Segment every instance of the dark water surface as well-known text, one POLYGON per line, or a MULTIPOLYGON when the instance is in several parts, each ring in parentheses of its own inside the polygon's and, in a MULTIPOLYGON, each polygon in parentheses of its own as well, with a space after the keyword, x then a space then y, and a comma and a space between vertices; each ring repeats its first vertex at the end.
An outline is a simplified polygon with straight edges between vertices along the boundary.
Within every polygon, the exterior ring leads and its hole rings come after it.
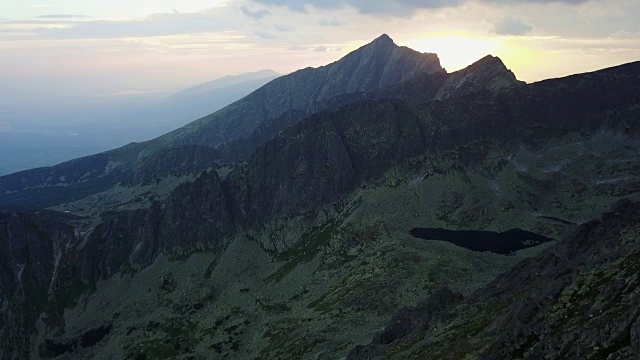
POLYGON ((464 230, 455 231, 438 228, 415 228, 409 231, 413 237, 428 240, 432 240, 445 241, 464 248, 474 251, 483 252, 487 251, 504 255, 509 255, 520 250, 556 240, 551 238, 520 229, 514 229, 503 232, 464 230))

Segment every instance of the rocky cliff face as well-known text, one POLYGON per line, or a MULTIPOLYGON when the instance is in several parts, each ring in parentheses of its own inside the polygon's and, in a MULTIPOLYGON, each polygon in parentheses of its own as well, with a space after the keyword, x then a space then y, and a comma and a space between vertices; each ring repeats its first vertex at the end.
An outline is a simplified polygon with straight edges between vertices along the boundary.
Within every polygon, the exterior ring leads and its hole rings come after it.
POLYGON ((135 185, 140 184, 145 185, 172 176, 178 177, 190 174, 198 174, 202 171, 212 168, 219 168, 216 162, 217 152, 214 148, 206 146, 183 146, 185 147, 171 148, 150 155, 137 167, 132 172, 131 176, 125 180, 125 184, 135 185))
POLYGON ((161 253, 177 256, 205 250, 216 252, 224 249, 235 233, 236 226, 229 207, 229 200, 216 171, 202 173, 193 183, 187 183, 179 186, 167 200, 155 204, 147 210, 142 210, 115 215, 95 228, 78 251, 76 263, 81 265, 82 280, 89 283, 112 275, 120 271, 139 270, 150 264, 161 253))
MULTIPOLYGON (((0 260, 0 281, 3 324, 0 339, 2 358, 28 358, 32 348, 31 338, 36 330, 36 323, 41 314, 45 314, 45 326, 51 331, 64 326, 63 309, 73 304, 82 293, 94 291, 97 282, 119 273, 136 272, 151 264, 160 253, 178 257, 198 251, 219 252, 225 248, 235 233, 236 229, 221 182, 216 172, 203 173, 196 181, 179 186, 167 200, 154 204, 150 209, 122 213, 95 227, 91 233, 81 238, 77 237, 73 226, 49 216, 8 213, 0 213, 0 246, 3 250, 0 260)), ((51 344, 39 355, 57 356, 58 351, 66 352, 69 344, 51 344)))
POLYGON ((462 70, 449 74, 444 72, 424 73, 413 76, 404 81, 382 88, 368 92, 352 92, 314 103, 310 110, 304 111, 290 111, 277 118, 265 122, 253 131, 248 137, 232 141, 219 147, 219 160, 223 162, 234 162, 247 159, 260 146, 277 135, 281 131, 293 125, 312 114, 333 110, 354 103, 365 100, 399 99, 407 103, 419 105, 434 100, 441 100, 458 98, 479 92, 488 92, 492 94, 523 86, 525 84, 518 81, 513 73, 507 69, 500 59, 490 56, 482 59, 462 70))
POLYGON ((631 132, 638 115, 636 100, 619 101, 620 97, 608 92, 608 88, 634 92, 638 91, 633 79, 640 79, 640 75, 632 65, 626 68, 628 76, 610 77, 610 73, 620 73, 620 68, 588 76, 593 80, 585 82, 571 92, 564 92, 567 101, 556 107, 551 100, 553 94, 563 88, 562 82, 536 84, 527 89, 515 89, 512 93, 478 91, 462 97, 433 102, 420 106, 411 106, 401 101, 381 100, 369 100, 342 107, 338 110, 319 113, 302 121, 279 134, 256 151, 246 166, 231 173, 227 181, 233 189, 244 189, 232 195, 238 214, 235 219, 246 219, 251 226, 277 216, 297 214, 335 201, 355 188, 365 180, 378 177, 393 165, 421 154, 453 149, 459 146, 484 139, 494 139, 506 142, 519 138, 526 142, 567 132, 583 131, 592 132, 602 127, 631 132), (582 121, 567 117, 568 112, 578 114, 582 121), (597 87, 603 79, 608 79, 605 87, 597 87), (618 115, 614 120, 609 117, 610 112, 618 115), (540 109, 532 114, 530 109, 540 109), (547 129, 539 132, 539 126, 547 129))
POLYGON ((31 336, 35 331, 35 323, 41 313, 57 306, 62 300, 57 297, 58 285, 61 280, 73 275, 65 273, 64 263, 76 242, 76 235, 73 228, 62 221, 47 215, 23 214, 0 212, 0 290, 0 323, 2 324, 0 332, 0 347, 3 359, 29 358, 31 336))

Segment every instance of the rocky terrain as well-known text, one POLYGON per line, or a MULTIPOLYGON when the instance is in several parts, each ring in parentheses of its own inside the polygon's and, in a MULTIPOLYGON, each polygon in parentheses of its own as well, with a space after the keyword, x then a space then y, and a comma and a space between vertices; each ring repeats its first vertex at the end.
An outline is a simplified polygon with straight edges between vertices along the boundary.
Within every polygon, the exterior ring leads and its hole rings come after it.
POLYGON ((485 287, 465 297, 444 287, 439 289, 413 307, 404 308, 393 316, 384 330, 375 336, 369 345, 358 346, 349 353, 346 359, 371 359, 375 358, 420 359, 428 358, 447 359, 479 358, 484 359, 633 359, 640 356, 640 311, 637 306, 640 296, 639 270, 640 242, 640 202, 621 201, 599 219, 586 223, 556 245, 534 257, 523 261, 485 287))
POLYGON ((279 359, 394 358, 540 358, 541 353, 556 358, 604 358, 616 352, 621 359, 635 351, 637 316, 623 304, 633 303, 633 252, 637 243, 638 204, 624 201, 600 221, 589 222, 622 198, 640 201, 640 126, 640 63, 527 85, 519 82, 498 58, 489 56, 459 72, 447 74, 439 66, 436 56, 397 47, 385 35, 334 64, 281 77, 236 104, 151 143, 128 145, 129 158, 117 164, 109 153, 34 172, 33 182, 70 181, 53 187, 28 183, 28 172, 3 179, 3 205, 15 207, 0 217, 0 245, 8 250, 0 259, 3 327, 0 347, 2 358, 126 358, 131 359, 196 358, 279 359), (411 236, 415 228, 437 228, 450 231, 474 230, 505 235, 518 228, 537 241, 522 241, 514 251, 474 251, 454 244, 411 236), (290 101, 291 106, 268 112, 259 121, 216 141, 230 123, 258 111, 248 101, 259 98, 267 104, 290 101), (21 209, 15 206, 46 207, 53 205, 61 212, 21 209), (585 340, 575 330, 591 326, 593 336, 585 340), (91 169, 96 164, 109 169, 108 175, 91 169), (306 94, 298 103, 290 89, 306 94), (318 86, 296 88, 315 78, 318 86), (598 298, 608 301, 601 306, 588 301, 598 298), (593 319, 582 316, 592 305, 593 319), (342 74, 370 74, 343 79, 342 74), (558 344, 572 334, 575 340, 558 344))

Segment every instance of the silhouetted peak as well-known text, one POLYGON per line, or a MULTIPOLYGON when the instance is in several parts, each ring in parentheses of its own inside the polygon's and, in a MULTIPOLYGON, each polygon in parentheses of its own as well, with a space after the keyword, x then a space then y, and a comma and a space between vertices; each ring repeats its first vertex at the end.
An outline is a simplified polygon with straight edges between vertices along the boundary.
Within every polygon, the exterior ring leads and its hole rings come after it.
POLYGON ((386 34, 382 34, 381 36, 372 41, 372 44, 395 44, 393 40, 390 36, 386 34))
POLYGON ((498 57, 490 55, 488 55, 469 66, 469 69, 477 70, 478 69, 488 69, 486 68, 497 69, 508 70, 502 60, 498 57))
POLYGON ((363 48, 374 49, 381 49, 394 48, 398 46, 394 43, 394 42, 387 34, 382 35, 363 47, 363 48))

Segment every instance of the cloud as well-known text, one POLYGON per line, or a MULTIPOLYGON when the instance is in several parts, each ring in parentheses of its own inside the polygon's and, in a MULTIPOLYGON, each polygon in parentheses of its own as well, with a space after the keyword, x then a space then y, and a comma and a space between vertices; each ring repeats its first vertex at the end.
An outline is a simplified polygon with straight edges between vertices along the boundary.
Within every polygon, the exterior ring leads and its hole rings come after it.
POLYGON ((254 9, 256 10, 251 9, 246 6, 242 6, 241 9, 242 13, 246 16, 250 18, 255 20, 259 20, 269 15, 272 15, 270 11, 266 9, 254 9))
POLYGON ((287 46, 287 50, 294 51, 308 51, 308 48, 303 46, 296 45, 292 45, 288 47, 287 46))
POLYGON ((582 4, 591 0, 482 0, 482 1, 490 3, 516 4, 538 4, 559 3, 563 3, 573 5, 582 4))
POLYGON ((294 11, 303 12, 307 12, 308 7, 313 7, 319 9, 334 9, 348 6, 356 8, 360 13, 379 15, 387 15, 406 16, 410 15, 416 10, 423 8, 439 8, 459 5, 468 0, 306 0, 302 1, 292 0, 253 0, 256 2, 266 5, 270 5, 285 6, 294 11))
MULTIPOLYGON (((348 6, 355 8, 359 13, 386 16, 392 16, 407 17, 412 15, 415 11, 425 9, 437 9, 461 6, 471 0, 301 0, 252 0, 255 2, 265 5, 285 6, 294 11, 303 12, 307 12, 308 7, 320 9, 334 9, 348 6)), ((575 5, 584 3, 591 0, 478 0, 485 3, 508 4, 535 4, 562 3, 575 5)))
POLYGON ((24 7, 26 8, 50 8, 56 6, 52 4, 35 4, 33 5, 28 5, 24 7))
POLYGON ((276 24, 272 27, 277 31, 284 32, 289 32, 295 30, 295 28, 293 25, 287 24, 276 24))
POLYGON ((276 39, 277 37, 271 33, 266 31, 260 30, 258 30, 253 33, 256 35, 256 36, 262 39, 269 40, 276 39))
POLYGON ((326 47, 324 46, 319 46, 315 48, 314 47, 313 52, 326 52, 328 51, 326 47))
POLYGON ((70 19, 80 18, 84 18, 88 17, 84 15, 68 14, 52 14, 50 15, 44 15, 38 16, 35 18, 42 19, 70 19))
POLYGON ((142 19, 116 21, 112 20, 76 21, 64 20, 55 21, 35 20, 28 20, 4 22, 0 23, 0 28, 19 30, 29 30, 32 35, 44 39, 99 39, 165 36, 185 34, 209 33, 238 30, 238 17, 234 15, 235 11, 229 11, 186 13, 169 13, 155 14, 142 19))
POLYGON ((493 32, 500 35, 524 35, 530 32, 534 29, 534 26, 520 18, 514 17, 504 17, 497 20, 494 24, 493 32))
POLYGON ((640 31, 636 32, 629 31, 623 30, 619 30, 609 35, 609 38, 616 39, 636 39, 640 38, 640 31))
POLYGON ((328 19, 322 19, 319 21, 319 25, 325 27, 338 27, 346 25, 346 22, 342 20, 335 17, 328 19))
POLYGON ((94 96, 101 97, 126 96, 139 95, 156 94, 161 93, 165 93, 165 91, 160 91, 140 90, 122 90, 122 91, 100 94, 94 96))

